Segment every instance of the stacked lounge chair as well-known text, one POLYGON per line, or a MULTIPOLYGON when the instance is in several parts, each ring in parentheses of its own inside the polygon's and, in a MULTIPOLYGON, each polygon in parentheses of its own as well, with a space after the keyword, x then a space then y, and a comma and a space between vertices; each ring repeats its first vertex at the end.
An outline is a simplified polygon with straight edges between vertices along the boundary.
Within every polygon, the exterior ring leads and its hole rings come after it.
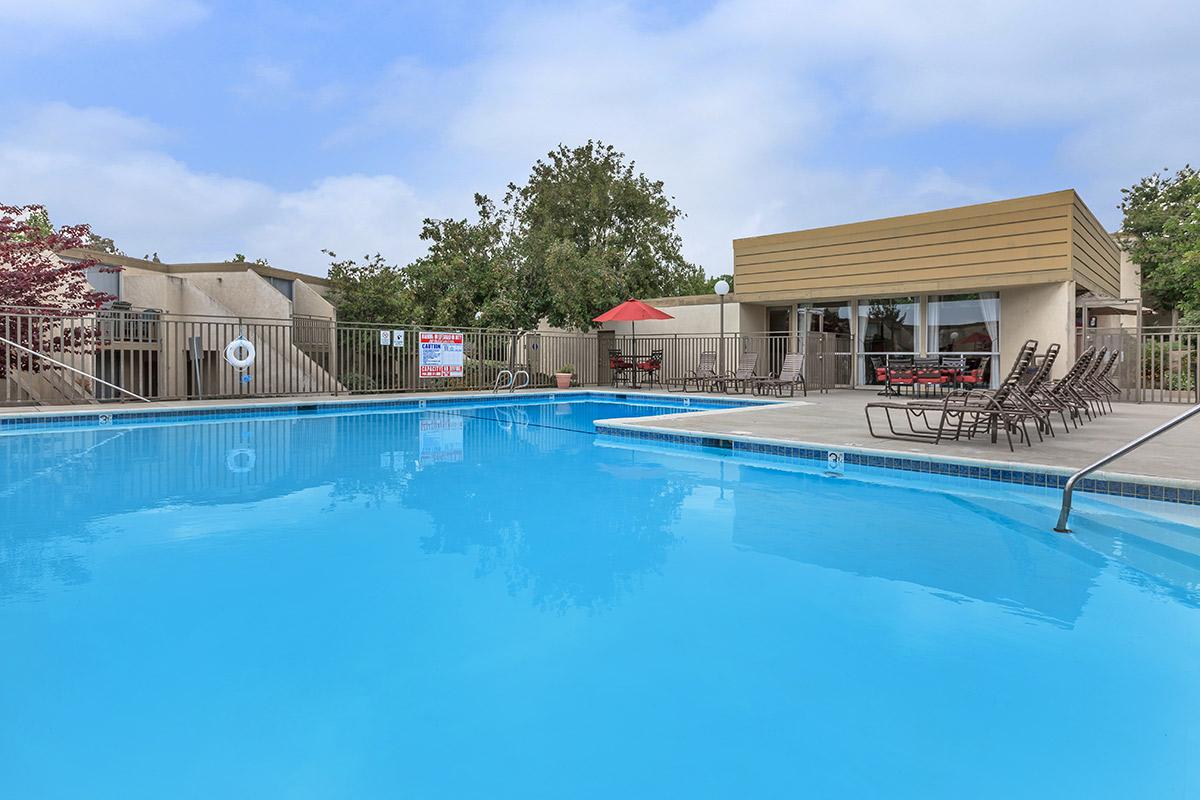
POLYGON ((1038 344, 1036 340, 1026 340, 1004 381, 994 390, 961 390, 950 394, 941 401, 877 402, 867 404, 865 411, 869 430, 874 437, 939 442, 973 437, 986 432, 994 443, 1003 430, 1010 449, 1014 449, 1013 438, 1032 445, 1027 424, 1032 421, 1040 440, 1047 434, 1055 436, 1051 415, 1058 414, 1067 432, 1084 421, 1112 410, 1111 398, 1120 392, 1112 378, 1120 353, 1088 347, 1077 359, 1061 380, 1051 380, 1049 375, 1061 349, 1059 344, 1051 344, 1036 367, 1031 367, 1038 344), (872 411, 882 412, 887 424, 887 433, 875 431, 872 411), (898 427, 895 415, 904 413, 904 425, 898 427))

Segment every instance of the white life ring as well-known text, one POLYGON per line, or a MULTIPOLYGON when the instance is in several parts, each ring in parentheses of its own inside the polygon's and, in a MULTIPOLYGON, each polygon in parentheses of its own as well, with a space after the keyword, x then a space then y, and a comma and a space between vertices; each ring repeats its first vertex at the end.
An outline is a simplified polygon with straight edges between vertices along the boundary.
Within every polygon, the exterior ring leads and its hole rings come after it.
POLYGON ((253 343, 241 336, 228 343, 224 351, 224 357, 230 365, 240 370, 246 369, 254 363, 256 355, 256 350, 253 343), (243 356, 238 355, 239 351, 244 352, 243 356))

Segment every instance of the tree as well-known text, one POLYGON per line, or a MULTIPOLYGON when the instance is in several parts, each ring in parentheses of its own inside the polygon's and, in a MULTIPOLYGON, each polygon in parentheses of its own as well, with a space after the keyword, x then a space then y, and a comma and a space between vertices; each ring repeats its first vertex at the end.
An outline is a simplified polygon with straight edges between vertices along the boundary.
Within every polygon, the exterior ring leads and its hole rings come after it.
POLYGON ((247 257, 241 253, 235 253, 233 257, 225 263, 251 263, 262 266, 272 266, 264 259, 260 258, 256 259, 252 262, 248 261, 247 257))
POLYGON ((708 278, 704 282, 703 291, 697 293, 709 294, 714 293, 716 285, 719 281, 724 280, 728 283, 730 292, 734 292, 734 275, 726 273, 720 275, 708 278))
MULTIPOLYGON (((91 326, 77 325, 63 319, 81 311, 98 309, 115 297, 91 288, 85 273, 100 263, 94 259, 65 259, 60 255, 63 251, 85 247, 92 241, 88 225, 65 226, 55 231, 45 208, 39 205, 13 206, 0 204, 0 307, 38 308, 36 322, 16 316, 6 316, 0 335, 25 347, 41 352, 82 351, 91 340, 91 326)), ((45 361, 4 345, 0 359, 0 375, 5 375, 9 369, 38 372, 45 367, 45 361)), ((119 267, 104 267, 102 271, 119 271, 119 267)))
POLYGON ((1123 190, 1122 210, 1124 214, 1122 229, 1122 245, 1142 271, 1143 294, 1155 305, 1164 309, 1178 309, 1184 322, 1200 323, 1200 173, 1188 164, 1173 175, 1156 173, 1123 190))
POLYGON ((410 321, 411 303, 406 290, 401 269, 390 264, 379 254, 364 257, 364 263, 360 264, 352 259, 339 259, 334 251, 322 250, 333 260, 327 275, 331 283, 329 299, 337 310, 339 318, 346 321, 365 322, 398 323, 410 321))
MULTIPOLYGON (((100 263, 95 259, 64 260, 59 254, 67 250, 87 247, 93 238, 88 225, 63 226, 55 232, 44 207, 38 205, 16 206, 0 205, 0 305, 66 310, 97 309, 115 297, 91 288, 86 278, 86 272, 100 263)), ((105 267, 103 271, 120 271, 114 267, 105 267)))
POLYGON ((665 194, 662 182, 650 180, 612 146, 590 140, 576 149, 562 145, 535 163, 525 186, 510 185, 504 202, 512 215, 520 255, 534 301, 553 325, 590 329, 594 315, 630 297, 648 297, 699 293, 704 287, 703 269, 684 260, 676 224, 684 215, 665 194))
POLYGON ((516 328, 535 326, 543 310, 538 288, 530 281, 525 267, 519 260, 511 229, 511 217, 484 195, 476 194, 474 198, 478 220, 473 222, 465 219, 425 219, 420 239, 429 242, 428 253, 406 267, 403 273, 413 319, 430 325, 516 328))
POLYGON ((702 269, 684 260, 675 226, 683 214, 664 193, 662 182, 649 180, 612 147, 593 141, 572 150, 562 145, 534 164, 527 183, 520 186, 511 183, 499 207, 484 195, 475 194, 476 219, 425 219, 420 237, 429 244, 427 253, 402 269, 389 266, 379 257, 367 268, 350 262, 334 262, 329 275, 335 286, 332 298, 343 318, 453 326, 534 327, 542 317, 555 325, 587 329, 595 315, 632 296, 649 297, 703 293, 707 286, 702 269))

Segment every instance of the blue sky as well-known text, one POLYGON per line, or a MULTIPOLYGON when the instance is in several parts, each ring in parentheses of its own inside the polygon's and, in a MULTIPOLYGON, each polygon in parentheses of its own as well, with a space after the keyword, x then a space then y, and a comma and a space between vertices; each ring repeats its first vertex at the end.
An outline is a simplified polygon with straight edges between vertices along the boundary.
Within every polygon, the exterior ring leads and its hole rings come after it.
POLYGON ((880 2, 805 3, 740 0, 704 3, 225 3, 202 0, 0 0, 0 67, 9 78, 0 105, 0 194, 6 202, 48 204, 56 223, 87 221, 133 256, 155 251, 168 261, 220 260, 237 251, 305 272, 324 273, 323 246, 352 256, 375 251, 401 263, 422 252, 417 236, 423 216, 467 215, 473 191, 500 195, 506 182, 524 178, 532 161, 557 144, 600 138, 627 152, 649 176, 662 179, 688 217, 681 226, 687 256, 715 274, 730 269, 730 239, 1074 187, 1110 228, 1119 225, 1120 189, 1153 170, 1200 162, 1200 13, 1193 3, 880 2))

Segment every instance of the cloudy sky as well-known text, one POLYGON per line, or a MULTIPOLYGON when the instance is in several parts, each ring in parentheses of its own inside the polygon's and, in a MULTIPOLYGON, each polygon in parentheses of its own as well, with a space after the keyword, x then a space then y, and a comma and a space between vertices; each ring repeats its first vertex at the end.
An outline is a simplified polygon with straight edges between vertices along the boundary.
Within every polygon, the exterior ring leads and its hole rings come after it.
POLYGON ((166 261, 222 260, 237 252, 317 275, 328 266, 321 247, 352 255, 376 252, 403 263, 422 251, 417 235, 422 217, 468 214, 473 191, 499 195, 508 180, 523 180, 532 161, 556 145, 598 138, 617 146, 668 189, 688 216, 682 227, 686 254, 712 274, 730 270, 732 238, 1075 187, 1110 229, 1119 225, 1120 189, 1152 171, 1200 161, 1200 16, 1195 1, 1092 2, 772 2, 765 0, 689 3, 230 2, 195 0, 0 0, 0 69, 7 78, 0 100, 0 200, 9 203, 44 203, 57 223, 88 222, 133 256, 157 251, 166 261))

